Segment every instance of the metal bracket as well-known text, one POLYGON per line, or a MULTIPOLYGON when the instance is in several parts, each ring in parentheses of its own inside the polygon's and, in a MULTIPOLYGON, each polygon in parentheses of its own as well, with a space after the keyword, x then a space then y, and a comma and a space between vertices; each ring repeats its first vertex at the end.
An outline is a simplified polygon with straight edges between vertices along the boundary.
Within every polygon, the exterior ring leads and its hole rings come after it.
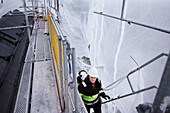
POLYGON ((72 90, 74 87, 74 81, 72 81, 68 83, 68 85, 72 90))

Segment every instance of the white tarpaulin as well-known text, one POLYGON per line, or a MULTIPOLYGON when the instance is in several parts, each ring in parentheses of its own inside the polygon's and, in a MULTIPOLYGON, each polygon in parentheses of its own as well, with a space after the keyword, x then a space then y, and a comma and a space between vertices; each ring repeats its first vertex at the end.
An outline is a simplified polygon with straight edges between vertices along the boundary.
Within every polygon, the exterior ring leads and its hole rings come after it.
MULTIPOLYGON (((61 25, 64 30, 68 35, 68 39, 71 44, 71 46, 76 48, 76 52, 78 57, 86 56, 90 57, 92 65, 102 66, 102 68, 98 68, 102 82, 104 87, 124 76, 126 76, 129 72, 153 58, 163 52, 169 53, 170 47, 170 34, 133 24, 129 24, 125 22, 97 14, 94 13, 94 11, 98 12, 102 14, 106 14, 120 18, 123 11, 123 18, 129 20, 139 23, 166 30, 170 30, 170 1, 168 0, 125 0, 124 10, 122 11, 123 0, 60 0, 60 5, 61 25)), ((143 88, 154 86, 158 87, 165 65, 167 59, 166 55, 145 67, 133 74, 129 77, 133 88, 135 92, 143 88)), ((154 98, 156 93, 156 89, 152 89, 136 95, 126 97, 106 104, 102 105, 104 113, 108 113, 113 112, 118 113, 120 109, 120 113, 137 113, 136 108, 139 104, 146 103, 153 103, 154 98)), ((132 92, 126 78, 120 82, 114 86, 114 88, 106 92, 108 94, 113 98, 130 93, 132 92)))
MULTIPOLYGON (((33 6, 37 6, 35 5, 39 6, 39 8, 38 10, 41 12, 41 8, 40 7, 43 6, 44 2, 44 0, 14 0, 16 1, 12 0, 0 0, 3 2, 0 2, 0 18, 4 15, 10 11, 12 11, 16 9, 22 11, 23 13, 24 9, 24 6, 23 1, 27 2, 26 3, 26 8, 27 6, 26 10, 28 11, 32 11, 32 3, 33 1, 33 6)), ((47 2, 49 1, 47 0, 46 0, 47 2)), ((46 4, 47 6, 47 3, 46 4)))
MULTIPOLYGON (((119 82, 108 88, 106 92, 110 97, 115 98, 126 94, 133 93, 126 78, 125 77, 129 72, 135 69, 161 53, 169 53, 170 49, 170 34, 156 30, 131 23, 124 22, 110 17, 103 16, 102 14, 105 14, 120 18, 123 18, 127 20, 165 30, 170 31, 170 0, 59 0, 59 7, 60 15, 59 17, 62 28, 65 32, 67 34, 67 38, 71 45, 71 46, 76 48, 76 53, 77 57, 82 57, 84 56, 89 57, 92 65, 97 66, 99 73, 99 77, 102 81, 104 88, 118 79, 122 78, 119 82), (95 11, 101 13, 99 14, 93 13, 95 11)), ((134 91, 135 91, 152 86, 158 86, 164 69, 167 58, 168 57, 164 56, 129 76, 134 91)), ((153 103, 154 98, 157 90, 156 89, 152 89, 139 94, 132 95, 102 105, 102 109, 103 113, 111 113, 109 112, 118 113, 137 113, 136 108, 139 104, 148 103, 153 103)), ((17 0, 13 1, 11 0, 3 0, 3 3, 0 3, 0 17, 5 14, 9 11, 19 8, 19 6, 23 6, 23 0, 17 0)), ((47 2, 51 1, 51 6, 56 7, 56 2, 50 0, 46 0, 46 7, 48 6, 47 2)), ((45 1, 41 0, 39 3, 39 7, 45 1)), ((28 0, 31 4, 32 0, 28 0)))
POLYGON ((10 11, 12 11, 19 8, 20 6, 24 6, 21 4, 23 4, 22 0, 14 0, 16 1, 12 0, 3 0, 3 3, 0 3, 0 18, 5 14, 9 12, 10 11))

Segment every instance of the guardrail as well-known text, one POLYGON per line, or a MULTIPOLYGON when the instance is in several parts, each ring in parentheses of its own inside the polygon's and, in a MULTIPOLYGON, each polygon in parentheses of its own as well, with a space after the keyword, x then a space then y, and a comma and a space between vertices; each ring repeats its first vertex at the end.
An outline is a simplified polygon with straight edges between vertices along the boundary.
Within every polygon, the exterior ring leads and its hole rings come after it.
MULTIPOLYGON (((125 76, 112 83, 105 87, 105 90, 110 90, 106 88, 110 87, 116 83, 125 79, 126 78, 128 82, 130 88, 132 92, 124 95, 123 96, 119 96, 115 98, 113 98, 107 101, 103 102, 102 103, 102 104, 116 100, 129 96, 140 93, 145 91, 150 90, 156 88, 154 89, 159 89, 154 85, 155 86, 151 86, 146 88, 140 89, 142 90, 134 91, 134 90, 132 86, 131 82, 129 78, 132 74, 138 71, 146 66, 159 59, 163 57, 163 56, 167 56, 168 58, 169 54, 165 53, 162 53, 158 55, 153 58, 140 66, 137 68, 131 71, 125 76)), ((110 89, 112 89, 111 87, 110 89)))
POLYGON ((71 112, 79 113, 79 112, 83 113, 87 113, 87 111, 82 101, 77 89, 77 79, 75 63, 76 58, 75 54, 75 50, 74 48, 70 48, 70 46, 66 38, 66 36, 64 36, 62 31, 58 23, 59 22, 54 21, 54 19, 52 14, 49 10, 48 15, 48 21, 50 38, 51 42, 52 54, 53 58, 53 62, 55 69, 57 84, 58 88, 59 96, 62 112, 66 112, 67 113, 71 112), (72 72, 71 74, 68 72, 72 72))

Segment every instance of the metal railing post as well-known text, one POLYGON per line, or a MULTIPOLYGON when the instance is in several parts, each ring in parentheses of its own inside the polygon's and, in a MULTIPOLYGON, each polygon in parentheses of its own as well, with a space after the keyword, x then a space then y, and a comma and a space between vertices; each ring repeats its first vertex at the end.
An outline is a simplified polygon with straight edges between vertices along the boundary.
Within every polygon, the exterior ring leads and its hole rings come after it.
MULTIPOLYGON (((61 37, 59 37, 59 54, 60 68, 60 72, 61 86, 61 95, 63 100, 64 100, 64 96, 63 89, 64 88, 63 85, 63 73, 62 69, 63 71, 62 64, 62 46, 61 48, 62 44, 61 45, 62 41, 61 37)), ((62 106, 62 110, 64 111, 64 103, 62 106)), ((62 100, 61 99, 61 101, 62 101, 62 100)))
MULTIPOLYGON (((30 47, 32 58, 34 55, 32 44, 32 40, 30 36, 30 28, 28 27, 27 28, 28 35, 30 47)), ((24 12, 25 12, 26 26, 28 26, 29 26, 29 22, 28 17, 26 6, 26 2, 27 1, 23 0, 24 12)))
POLYGON ((132 85, 129 79, 129 76, 125 77, 127 78, 129 85, 132 91, 133 93, 134 91, 132 85))
POLYGON ((32 0, 32 7, 33 15, 35 15, 34 12, 35 7, 34 6, 34 0, 32 0))
POLYGON ((66 41, 63 41, 63 45, 64 59, 64 70, 65 84, 65 104, 66 108, 65 113, 68 113, 68 73, 67 60, 66 47, 66 41))
POLYGON ((47 21, 48 17, 48 11, 46 5, 46 0, 44 0, 44 9, 45 13, 44 14, 46 15, 44 15, 47 21))
POLYGON ((74 91, 75 105, 75 113, 78 113, 78 105, 77 92, 77 79, 76 72, 76 68, 75 63, 76 65, 76 59, 75 48, 72 48, 72 63, 73 75, 74 87, 74 91))
MULTIPOLYGON (((29 26, 28 16, 26 8, 26 2, 27 1, 23 0, 24 9, 26 22, 26 26, 29 26)), ((28 34, 29 40, 30 38, 30 28, 27 28, 28 34)))

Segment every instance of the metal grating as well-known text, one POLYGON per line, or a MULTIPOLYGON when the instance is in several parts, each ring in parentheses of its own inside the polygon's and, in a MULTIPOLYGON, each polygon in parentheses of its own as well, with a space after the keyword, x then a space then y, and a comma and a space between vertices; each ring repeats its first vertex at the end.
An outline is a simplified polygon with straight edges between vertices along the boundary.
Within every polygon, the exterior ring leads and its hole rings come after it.
MULTIPOLYGON (((30 92, 31 75, 32 73, 32 63, 30 62, 26 62, 24 65, 24 66, 23 70, 20 84, 17 97, 15 106, 14 111, 14 113, 27 113, 28 111, 29 98, 30 92)), ((29 56, 30 52, 30 46, 28 50, 29 52, 28 54, 27 52, 27 56, 29 56)))
MULTIPOLYGON (((32 69, 33 56, 32 58, 33 52, 32 54, 30 46, 29 44, 28 50, 26 56, 25 63, 24 65, 22 74, 19 88, 17 97, 14 110, 14 113, 28 113, 29 109, 28 107, 29 107, 30 90, 31 85, 32 69)), ((34 26, 31 38, 32 38, 32 45, 36 44, 35 43, 35 39, 37 35, 36 25, 34 23, 34 26)), ((34 49, 33 47, 32 49, 34 49)))
POLYGON ((36 46, 35 50, 36 48, 35 55, 35 60, 38 61, 40 60, 43 61, 51 60, 51 53, 50 46, 48 45, 50 45, 48 40, 48 36, 46 35, 44 35, 44 30, 46 29, 43 28, 44 22, 42 21, 39 22, 40 24, 41 25, 39 30, 38 31, 37 39, 35 40, 37 40, 36 42, 36 46))

